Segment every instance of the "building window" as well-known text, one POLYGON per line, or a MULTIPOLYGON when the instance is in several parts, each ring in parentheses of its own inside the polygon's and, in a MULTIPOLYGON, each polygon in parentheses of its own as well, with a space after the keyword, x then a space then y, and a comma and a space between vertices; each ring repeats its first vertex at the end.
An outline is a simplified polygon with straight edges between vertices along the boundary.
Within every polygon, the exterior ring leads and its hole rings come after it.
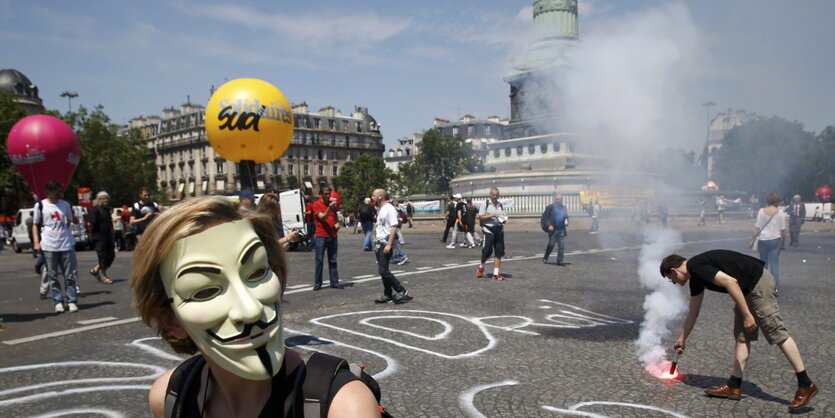
POLYGON ((517 146, 516 149, 516 154, 517 156, 521 156, 523 153, 523 147, 521 146, 517 146))
POLYGON ((535 154, 535 145, 529 145, 528 148, 528 154, 531 155, 535 154))
POLYGON ((303 167, 303 175, 308 176, 310 174, 309 165, 307 164, 306 163, 303 167))
POLYGON ((294 151, 292 147, 290 149, 289 147, 285 154, 286 158, 289 159, 293 159, 294 153, 294 151))
POLYGON ((542 154, 546 154, 547 152, 547 144, 541 144, 540 147, 540 151, 542 154))
POLYGON ((216 168, 215 173, 218 174, 224 174, 225 172, 225 161, 223 160, 216 160, 216 168))
POLYGON ((240 174, 240 163, 236 163, 238 162, 234 163, 234 173, 236 174, 240 174))
POLYGON ((336 135, 331 135, 331 145, 334 146, 336 145, 336 135))
POLYGON ((332 119, 330 119, 328 120, 329 130, 334 131, 335 129, 335 121, 332 119))
POLYGON ((203 161, 201 164, 201 175, 206 176, 204 175, 208 175, 207 162, 203 161))
POLYGON ((491 126, 489 125, 485 125, 484 130, 485 128, 485 136, 490 136, 491 134, 491 126))
POLYGON ((336 150, 332 150, 331 153, 331 159, 336 160, 337 158, 337 152, 336 150))
POLYGON ((326 160, 326 155, 324 151, 322 150, 318 150, 317 152, 318 160, 326 160))
POLYGON ((511 155, 511 149, 508 147, 507 147, 504 149, 504 153, 506 157, 510 157, 511 155))
POLYGON ((255 173, 258 174, 263 174, 263 164, 255 164, 255 173))
POLYGON ((338 166, 333 166, 332 169, 332 176, 336 177, 337 175, 338 177, 338 166))
POLYGON ((560 142, 559 144, 558 142, 553 144, 553 151, 556 152, 560 152, 560 147, 561 149, 560 142))
POLYGON ((319 165, 318 168, 318 175, 320 176, 324 176, 324 167, 323 165, 319 165))
POLYGON ((349 123, 347 120, 343 120, 342 123, 342 129, 344 132, 348 132, 349 128, 349 123))
POLYGON ((288 175, 290 176, 294 176, 294 167, 296 167, 292 164, 288 165, 288 175))
POLYGON ((320 128, 320 119, 316 118, 315 117, 314 122, 315 129, 319 130, 320 128))
POLYGON ((281 164, 279 161, 275 161, 274 163, 273 161, 273 173, 276 175, 280 175, 281 173, 281 164))
POLYGON ((457 126, 453 126, 455 127, 452 127, 452 136, 457 136, 459 132, 459 128, 457 126))
POLYGON ((472 125, 468 125, 467 128, 467 133, 468 137, 470 137, 474 135, 474 126, 472 125))
POLYGON ((309 158, 309 150, 305 148, 303 151, 303 158, 304 160, 308 160, 309 158))

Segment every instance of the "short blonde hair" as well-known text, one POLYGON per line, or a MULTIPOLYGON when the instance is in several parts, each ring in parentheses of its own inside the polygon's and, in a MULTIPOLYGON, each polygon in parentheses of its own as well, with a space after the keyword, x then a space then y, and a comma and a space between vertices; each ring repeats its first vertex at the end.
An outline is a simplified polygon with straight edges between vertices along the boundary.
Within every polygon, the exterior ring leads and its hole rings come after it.
POLYGON ((268 258, 269 265, 280 281, 282 295, 286 285, 286 262, 284 252, 278 244, 276 234, 269 218, 251 211, 239 211, 231 201, 218 197, 206 197, 187 200, 160 214, 147 228, 134 252, 130 276, 131 285, 134 291, 135 306, 143 322, 154 329, 178 353, 192 354, 198 350, 190 338, 176 339, 159 324, 159 317, 168 314, 174 314, 164 287, 160 271, 160 265, 177 240, 197 234, 217 225, 247 218, 264 245, 268 258))

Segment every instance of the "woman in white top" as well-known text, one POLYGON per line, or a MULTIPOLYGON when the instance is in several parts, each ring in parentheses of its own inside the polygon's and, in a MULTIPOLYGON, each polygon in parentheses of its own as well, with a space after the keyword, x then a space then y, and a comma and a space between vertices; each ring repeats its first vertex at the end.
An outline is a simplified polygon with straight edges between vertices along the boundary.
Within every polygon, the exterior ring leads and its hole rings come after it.
POLYGON ((779 255, 783 245, 783 241, 787 233, 787 227, 786 214, 779 209, 778 206, 780 199, 777 193, 773 192, 767 195, 767 207, 761 208, 758 212, 751 242, 749 244, 749 248, 753 247, 755 239, 759 238, 758 247, 759 257, 774 277, 776 286, 776 290, 778 293, 781 287, 779 276, 779 255))

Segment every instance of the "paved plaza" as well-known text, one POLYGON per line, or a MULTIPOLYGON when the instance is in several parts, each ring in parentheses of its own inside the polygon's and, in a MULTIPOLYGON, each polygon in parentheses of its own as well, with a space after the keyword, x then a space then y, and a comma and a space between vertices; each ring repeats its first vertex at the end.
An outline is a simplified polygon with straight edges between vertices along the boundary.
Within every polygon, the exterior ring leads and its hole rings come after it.
MULTIPOLYGON (((362 362, 383 387, 383 403, 397 417, 709 416, 784 416, 797 384, 794 374, 779 350, 763 341, 753 344, 741 401, 711 399, 702 394, 705 387, 724 383, 730 371, 732 348, 732 301, 725 295, 709 291, 698 322, 680 362, 682 381, 664 381, 645 372, 633 348, 644 314, 642 306, 648 291, 640 287, 637 271, 642 242, 631 225, 602 223, 600 235, 589 235, 581 222, 568 231, 566 267, 541 262, 547 238, 534 219, 510 220, 517 223, 507 234, 506 281, 474 278, 479 249, 445 249, 434 226, 422 224, 405 230, 409 263, 391 268, 415 298, 405 305, 373 304, 383 291, 371 253, 361 251, 361 236, 343 232, 339 239, 339 279, 356 282, 352 288, 312 291, 313 253, 289 252, 289 280, 283 306, 286 344, 300 350, 314 349, 362 362)), ((102 285, 86 272, 95 261, 94 251, 79 252, 80 285, 86 296, 79 300, 80 313, 55 315, 51 302, 37 299, 38 281, 30 253, 0 253, 0 311, 6 330, 0 333, 0 417, 52 416, 147 417, 147 391, 155 377, 181 360, 135 317, 128 280, 131 253, 119 253, 111 272, 116 284, 102 285)), ((835 416, 835 310, 833 285, 835 281, 835 233, 830 225, 806 223, 799 248, 783 252, 780 259, 783 285, 779 300, 784 318, 800 348, 810 375, 822 390, 802 414, 816 417, 835 416)), ((697 229, 691 221, 674 222, 685 243, 676 250, 686 257, 709 249, 724 248, 746 252, 752 222, 741 220, 697 229)), ((671 347, 681 327, 677 322, 667 344, 671 347)))

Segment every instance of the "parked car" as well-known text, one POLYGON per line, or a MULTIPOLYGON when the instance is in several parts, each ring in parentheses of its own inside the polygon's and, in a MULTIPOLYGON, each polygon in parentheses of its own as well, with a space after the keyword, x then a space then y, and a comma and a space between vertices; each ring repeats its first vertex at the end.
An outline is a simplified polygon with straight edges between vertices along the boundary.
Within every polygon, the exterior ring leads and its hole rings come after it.
POLYGON ((24 250, 32 248, 32 243, 30 239, 26 219, 31 218, 33 215, 34 209, 31 208, 27 209, 22 209, 18 210, 12 231, 11 241, 10 243, 15 252, 19 253, 24 250))
POLYGON ((71 230, 75 239, 76 250, 83 250, 92 249, 92 245, 90 237, 87 231, 87 218, 88 212, 86 207, 74 205, 72 207, 74 215, 78 219, 78 223, 70 223, 71 230))

